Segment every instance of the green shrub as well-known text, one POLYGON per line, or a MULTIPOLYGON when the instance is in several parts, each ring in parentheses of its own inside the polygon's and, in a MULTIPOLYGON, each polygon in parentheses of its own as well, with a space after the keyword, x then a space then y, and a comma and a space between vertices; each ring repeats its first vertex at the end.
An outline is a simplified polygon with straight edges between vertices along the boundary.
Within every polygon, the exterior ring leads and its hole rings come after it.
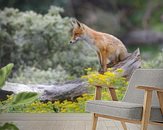
POLYGON ((163 68, 163 49, 156 57, 147 61, 143 61, 142 67, 145 68, 163 68))
POLYGON ((53 84, 61 82, 66 82, 64 81, 69 80, 73 78, 72 76, 71 78, 61 66, 56 67, 58 68, 53 69, 49 68, 48 70, 41 70, 34 67, 26 67, 23 69, 24 68, 19 68, 18 72, 13 74, 13 77, 10 79, 8 80, 11 82, 27 84, 53 84))
POLYGON ((15 124, 10 123, 6 123, 4 124, 2 125, 4 126, 0 126, 0 130, 19 130, 18 126, 17 128, 15 124))
POLYGON ((61 17, 60 13, 64 10, 57 7, 51 7, 48 12, 48 13, 44 15, 36 13, 32 11, 21 12, 17 9, 9 8, 5 8, 4 10, 0 10, 0 67, 9 62, 13 62, 18 69, 21 65, 29 66, 33 66, 37 68, 46 70, 49 68, 55 69, 59 65, 63 67, 69 74, 78 75, 83 73, 82 69, 92 66, 92 67, 96 66, 97 61, 95 57, 95 53, 93 53, 81 43, 73 46, 68 44, 70 39, 70 29, 71 31, 70 19, 67 17, 61 17), (93 59, 92 57, 93 54, 93 59))
MULTIPOLYGON (((35 101, 31 103, 19 105, 20 106, 12 106, 8 109, 5 109, 5 112, 15 112, 36 113, 42 113, 55 112, 64 113, 68 112, 68 113, 72 112, 77 113, 81 113, 85 112, 85 109, 86 101, 90 100, 94 100, 94 98, 95 88, 93 87, 92 86, 91 91, 89 94, 84 94, 80 97, 76 98, 76 100, 74 101, 65 100, 63 101, 56 101, 53 103, 50 101, 49 101, 46 103, 42 102, 38 100, 35 101)), ((116 93, 119 100, 121 100, 123 96, 126 89, 125 87, 119 87, 118 89, 117 87, 116 93)), ((111 100, 110 94, 109 94, 107 89, 103 89, 102 92, 102 100, 111 100)), ((0 107, 1 105, 4 106, 6 104, 11 104, 9 103, 13 100, 13 96, 8 96, 8 99, 2 102, 0 102, 0 107)))
MULTIPOLYGON (((19 93, 17 95, 13 95, 12 98, 11 98, 8 100, 0 102, 0 113, 5 111, 9 111, 7 110, 11 107, 14 107, 19 106, 23 104, 27 104, 32 102, 36 100, 38 98, 38 94, 34 92, 23 92, 19 93)), ((4 67, 0 69, 0 88, 2 88, 5 83, 5 82, 7 78, 11 72, 14 65, 13 64, 9 64, 4 67)))
MULTIPOLYGON (((42 113, 55 112, 58 110, 55 108, 53 103, 49 101, 49 102, 46 103, 40 102, 38 99, 33 102, 32 101, 28 103, 25 103, 17 105, 11 106, 7 109, 6 109, 3 111, 8 113, 12 112, 18 112, 33 113, 42 113)), ((11 104, 12 101, 13 103, 14 96, 12 95, 7 97, 9 98, 8 99, 4 101, 0 102, 0 106, 1 105, 3 106, 7 104, 11 104)))

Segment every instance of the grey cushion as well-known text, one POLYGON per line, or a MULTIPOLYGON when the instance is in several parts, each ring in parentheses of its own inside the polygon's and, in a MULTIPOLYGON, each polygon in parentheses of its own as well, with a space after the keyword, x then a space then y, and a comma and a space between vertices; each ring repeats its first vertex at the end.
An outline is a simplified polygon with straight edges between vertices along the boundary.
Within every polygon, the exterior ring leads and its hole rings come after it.
MULTIPOLYGON (((140 104, 124 102, 116 101, 108 101, 96 100, 94 101, 88 101, 86 106, 86 110, 87 112, 91 112, 99 114, 122 118, 134 120, 141 120, 142 116, 142 114, 143 106, 140 104)), ((160 108, 156 107, 153 107, 151 113, 151 119, 149 120, 159 122, 163 122, 163 117, 161 113, 160 108)))

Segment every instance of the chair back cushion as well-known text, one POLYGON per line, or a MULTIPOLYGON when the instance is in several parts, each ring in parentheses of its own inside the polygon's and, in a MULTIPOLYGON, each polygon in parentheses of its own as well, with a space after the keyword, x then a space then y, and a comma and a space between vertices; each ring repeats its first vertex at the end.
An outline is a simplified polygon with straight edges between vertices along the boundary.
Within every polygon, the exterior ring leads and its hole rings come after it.
MULTIPOLYGON (((126 93, 123 99, 123 101, 132 103, 136 103, 143 104, 144 98, 144 90, 136 89, 136 86, 142 86, 140 85, 155 87, 163 88, 163 69, 137 69, 133 74, 131 77, 126 93)), ((157 97, 156 92, 154 92, 152 102, 152 106, 159 106, 158 98, 157 97)))

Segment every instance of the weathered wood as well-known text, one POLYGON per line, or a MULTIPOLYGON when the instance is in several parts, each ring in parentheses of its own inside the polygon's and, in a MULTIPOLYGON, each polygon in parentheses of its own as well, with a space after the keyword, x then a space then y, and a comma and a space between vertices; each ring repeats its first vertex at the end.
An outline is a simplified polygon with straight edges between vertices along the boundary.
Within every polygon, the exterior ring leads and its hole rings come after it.
POLYGON ((88 91, 88 83, 82 80, 78 79, 79 80, 75 80, 67 82, 62 84, 48 85, 43 85, 35 84, 37 85, 31 84, 26 84, 28 85, 16 83, 6 83, 6 84, 3 88, 3 90, 10 91, 14 92, 12 93, 17 93, 25 91, 32 92, 36 92, 41 94, 40 99, 44 101, 48 100, 52 101, 59 100, 69 99, 72 100, 77 97, 82 95, 83 93, 87 93, 88 91))
POLYGON ((128 79, 130 78, 133 72, 137 69, 141 67, 141 61, 140 52, 139 48, 136 50, 126 58, 122 61, 117 64, 113 67, 113 70, 115 70, 119 68, 123 69, 124 71, 122 76, 126 77, 128 79))

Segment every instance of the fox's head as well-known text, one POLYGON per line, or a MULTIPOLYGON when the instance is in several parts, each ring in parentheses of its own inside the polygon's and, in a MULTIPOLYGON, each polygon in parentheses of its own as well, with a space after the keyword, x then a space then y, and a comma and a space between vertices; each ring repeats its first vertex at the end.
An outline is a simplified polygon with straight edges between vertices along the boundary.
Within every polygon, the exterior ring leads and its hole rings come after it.
POLYGON ((84 25, 77 20, 76 19, 72 19, 71 23, 73 27, 71 41, 70 39, 70 44, 73 44, 80 40, 83 40, 84 34, 84 25))

